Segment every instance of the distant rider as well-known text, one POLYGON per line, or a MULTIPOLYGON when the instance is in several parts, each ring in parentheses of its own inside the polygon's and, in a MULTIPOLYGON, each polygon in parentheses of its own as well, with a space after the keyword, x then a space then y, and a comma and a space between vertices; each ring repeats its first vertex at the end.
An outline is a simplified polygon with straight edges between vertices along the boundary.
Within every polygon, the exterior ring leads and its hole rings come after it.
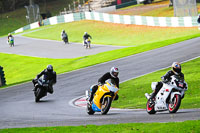
POLYGON ((180 76, 184 81, 184 75, 181 71, 181 67, 180 63, 176 62, 175 61, 172 65, 172 70, 168 71, 165 75, 161 77, 162 81, 158 82, 154 91, 151 95, 150 99, 149 97, 151 105, 153 102, 153 100, 161 88, 162 88, 164 82, 165 83, 166 83, 171 80, 171 76, 175 75, 180 76))
MULTIPOLYGON (((100 77, 98 81, 98 85, 94 85, 92 88, 92 93, 91 91, 89 102, 91 103, 94 97, 95 92, 98 90, 98 86, 101 85, 105 84, 105 81, 109 79, 113 79, 115 82, 117 87, 119 88, 119 78, 118 77, 119 71, 117 67, 112 67, 110 71, 110 72, 105 73, 102 77, 100 77)), ((119 99, 118 98, 118 95, 116 95, 115 100, 119 99)))
POLYGON ((57 81, 57 76, 55 71, 53 71, 53 66, 52 65, 48 65, 46 69, 44 69, 41 73, 37 75, 36 79, 32 79, 34 80, 32 81, 35 87, 33 90, 34 91, 38 90, 37 89, 37 85, 36 85, 38 81, 39 78, 43 75, 45 76, 43 77, 50 81, 49 84, 48 92, 52 94, 53 92, 53 86, 57 81))
POLYGON ((68 43, 69 44, 68 40, 68 36, 66 32, 64 31, 66 30, 62 30, 61 35, 62 40, 66 43, 64 44, 68 43), (66 40, 66 41, 65 42, 65 40, 66 40))
MULTIPOLYGON (((8 37, 8 44, 10 40, 10 38, 13 39, 14 38, 11 33, 9 33, 7 39, 8 37)), ((13 41, 13 43, 14 43, 14 42, 13 41)))
POLYGON ((85 32, 83 38, 83 42, 85 43, 82 45, 88 44, 87 43, 87 39, 89 38, 93 39, 92 38, 87 32, 85 32))

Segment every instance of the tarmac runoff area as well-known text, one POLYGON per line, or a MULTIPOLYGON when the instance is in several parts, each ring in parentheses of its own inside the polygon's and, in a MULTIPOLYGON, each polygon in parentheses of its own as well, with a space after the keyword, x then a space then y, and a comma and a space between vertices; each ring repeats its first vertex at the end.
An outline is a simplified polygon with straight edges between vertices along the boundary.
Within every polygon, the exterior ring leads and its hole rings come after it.
POLYGON ((16 54, 20 55, 36 57, 51 58, 57 59, 66 58, 73 58, 86 56, 91 55, 95 55, 95 54, 107 51, 109 51, 117 49, 124 48, 124 46, 119 46, 103 45, 99 45, 91 44, 91 49, 86 49, 83 45, 82 43, 75 43, 65 44, 61 41, 49 40, 42 39, 38 39, 26 37, 19 35, 15 35, 14 38, 15 46, 10 48, 7 42, 7 37, 0 38, 0 51, 1 53, 16 54))

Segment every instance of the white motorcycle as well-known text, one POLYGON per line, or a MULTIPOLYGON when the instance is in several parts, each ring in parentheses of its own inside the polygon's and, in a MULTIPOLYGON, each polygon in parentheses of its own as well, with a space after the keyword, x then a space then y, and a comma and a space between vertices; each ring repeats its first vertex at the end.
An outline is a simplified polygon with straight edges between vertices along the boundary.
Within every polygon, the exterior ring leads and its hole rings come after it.
MULTIPOLYGON (((151 114, 155 114, 156 112, 169 110, 169 113, 176 113, 179 108, 180 107, 182 98, 184 98, 184 94, 187 89, 187 83, 182 79, 178 76, 171 76, 171 80, 169 82, 165 83, 163 83, 163 85, 159 92, 157 94, 154 99, 151 99, 155 102, 153 103, 154 104, 150 103, 149 97, 150 99, 151 94, 145 93, 145 95, 148 100, 146 105, 146 109, 147 113, 151 114)), ((152 82, 151 86, 152 90, 155 90, 157 83, 158 82, 152 82)))

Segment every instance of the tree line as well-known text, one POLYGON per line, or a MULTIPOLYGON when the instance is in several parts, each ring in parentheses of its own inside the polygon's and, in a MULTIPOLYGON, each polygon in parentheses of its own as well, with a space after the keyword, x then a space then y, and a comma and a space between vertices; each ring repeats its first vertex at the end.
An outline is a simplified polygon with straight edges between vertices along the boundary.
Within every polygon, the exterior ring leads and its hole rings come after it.
POLYGON ((13 11, 19 8, 29 5, 30 2, 33 2, 37 4, 41 3, 45 3, 51 1, 56 1, 54 0, 0 0, 0 13, 4 13, 9 11, 13 11))

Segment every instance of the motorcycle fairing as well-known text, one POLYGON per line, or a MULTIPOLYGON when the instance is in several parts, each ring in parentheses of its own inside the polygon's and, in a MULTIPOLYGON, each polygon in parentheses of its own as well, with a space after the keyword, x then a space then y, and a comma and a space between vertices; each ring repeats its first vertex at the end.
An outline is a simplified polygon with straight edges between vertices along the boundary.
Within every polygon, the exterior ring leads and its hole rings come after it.
POLYGON ((156 96, 156 98, 155 109, 154 107, 155 111, 167 110, 168 108, 167 103, 166 105, 166 100, 170 94, 172 89, 172 87, 166 84, 164 84, 162 88, 160 90, 156 96))
POLYGON ((96 112, 101 112, 101 109, 99 108, 93 103, 92 106, 92 110, 96 112))
POLYGON ((93 101, 93 102, 100 110, 101 106, 101 101, 100 101, 104 94, 109 91, 105 86, 104 84, 103 86, 99 86, 99 87, 96 93, 95 94, 93 101))

